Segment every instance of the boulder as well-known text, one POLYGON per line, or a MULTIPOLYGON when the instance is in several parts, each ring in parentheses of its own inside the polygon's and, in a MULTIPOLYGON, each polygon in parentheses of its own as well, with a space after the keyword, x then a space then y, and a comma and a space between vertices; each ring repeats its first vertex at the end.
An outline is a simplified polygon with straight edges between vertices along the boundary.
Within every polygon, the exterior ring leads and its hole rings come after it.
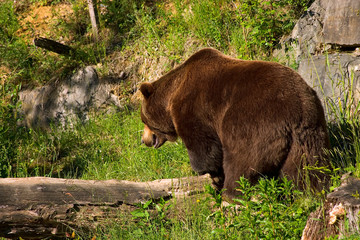
POLYGON ((302 58, 306 58, 310 55, 315 55, 322 54, 332 49, 344 48, 351 51, 360 45, 360 1, 356 0, 345 0, 341 1, 335 0, 315 0, 314 2, 298 21, 290 35, 282 40, 282 50, 275 51, 275 56, 284 55, 285 49, 291 49, 287 53, 287 55, 294 55, 297 62, 299 62, 302 58))
POLYGON ((323 103, 328 119, 335 119, 334 110, 337 107, 343 108, 354 104, 353 110, 359 104, 360 98, 360 60, 359 56, 360 48, 356 48, 360 43, 360 0, 315 0, 303 16, 297 22, 290 36, 284 38, 281 50, 274 51, 274 56, 278 58, 282 63, 294 66, 294 62, 298 67, 298 71, 308 84, 316 90, 323 103))
POLYGON ((325 43, 335 44, 345 46, 360 46, 360 0, 341 0, 343 1, 334 0, 332 1, 328 1, 332 4, 328 4, 325 12, 323 34, 325 43))
POLYGON ((64 81, 53 81, 42 87, 31 90, 25 90, 20 92, 19 95, 22 105, 21 113, 23 116, 24 124, 30 127, 36 127, 45 128, 49 127, 51 123, 58 124, 63 126, 72 125, 74 121, 87 121, 89 110, 93 107, 98 108, 105 104, 109 104, 121 107, 121 105, 117 97, 112 94, 109 86, 100 83, 96 70, 92 67, 88 66, 79 70, 73 75, 69 77, 64 81))
POLYGON ((329 119, 334 119, 338 113, 334 112, 331 105, 343 108, 350 107, 350 105, 356 105, 360 100, 360 58, 351 56, 351 55, 344 53, 337 53, 335 54, 322 55, 316 56, 312 56, 308 58, 304 58, 300 63, 298 71, 299 73, 311 87, 313 87, 322 101, 327 115, 329 119))
POLYGON ((329 2, 326 0, 316 0, 298 21, 295 26, 290 36, 290 40, 292 41, 292 46, 295 56, 297 62, 302 58, 308 56, 309 54, 314 55, 318 53, 322 52, 323 46, 323 34, 322 34, 325 11, 329 2))

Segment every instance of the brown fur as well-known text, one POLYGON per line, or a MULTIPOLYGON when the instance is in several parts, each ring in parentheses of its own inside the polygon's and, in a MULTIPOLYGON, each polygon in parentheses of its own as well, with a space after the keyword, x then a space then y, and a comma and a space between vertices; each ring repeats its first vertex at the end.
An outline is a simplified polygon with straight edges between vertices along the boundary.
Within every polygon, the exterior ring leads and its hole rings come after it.
POLYGON ((304 165, 328 166, 328 162, 323 157, 323 148, 329 147, 329 142, 323 109, 316 94, 295 71, 276 63, 260 61, 244 61, 228 57, 213 49, 203 49, 193 55, 184 63, 154 82, 141 84, 140 89, 144 96, 141 117, 147 128, 142 140, 149 146, 160 147, 166 140, 174 141, 178 135, 183 141, 188 151, 191 167, 200 174, 210 173, 218 189, 226 188, 226 194, 233 198, 236 194, 236 181, 243 175, 255 184, 260 177, 278 177, 287 176, 295 181, 301 189, 306 185, 305 179, 308 175, 311 188, 321 190, 327 177, 314 169, 307 174, 304 170, 304 165))

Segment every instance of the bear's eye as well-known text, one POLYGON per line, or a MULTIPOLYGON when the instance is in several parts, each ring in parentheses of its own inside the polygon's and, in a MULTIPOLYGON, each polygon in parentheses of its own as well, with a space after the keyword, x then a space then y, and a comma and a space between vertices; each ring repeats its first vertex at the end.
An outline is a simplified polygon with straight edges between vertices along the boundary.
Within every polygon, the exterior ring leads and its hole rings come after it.
POLYGON ((154 132, 155 132, 166 135, 167 133, 155 127, 151 127, 150 129, 154 132))
POLYGON ((163 132, 159 129, 155 127, 152 127, 152 131, 157 132, 158 132, 162 133, 163 132))

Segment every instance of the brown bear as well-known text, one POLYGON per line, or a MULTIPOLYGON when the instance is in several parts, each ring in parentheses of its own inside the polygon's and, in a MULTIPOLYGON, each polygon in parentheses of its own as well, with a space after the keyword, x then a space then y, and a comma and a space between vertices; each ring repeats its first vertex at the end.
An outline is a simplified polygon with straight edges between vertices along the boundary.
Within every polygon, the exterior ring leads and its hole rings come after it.
POLYGON ((145 125, 142 142, 149 146, 159 147, 167 141, 175 141, 179 135, 187 149, 192 168, 200 174, 209 173, 218 189, 226 188, 225 194, 231 197, 237 196, 236 187, 240 176, 244 176, 252 183, 256 183, 260 177, 281 177, 286 176, 291 179, 303 189, 309 185, 313 189, 321 190, 328 178, 318 169, 329 165, 322 150, 329 147, 329 142, 323 108, 316 94, 296 72, 289 68, 273 62, 241 60, 229 57, 214 49, 207 48, 197 52, 182 64, 153 83, 143 83, 139 88, 144 97, 141 110, 141 118, 145 125))

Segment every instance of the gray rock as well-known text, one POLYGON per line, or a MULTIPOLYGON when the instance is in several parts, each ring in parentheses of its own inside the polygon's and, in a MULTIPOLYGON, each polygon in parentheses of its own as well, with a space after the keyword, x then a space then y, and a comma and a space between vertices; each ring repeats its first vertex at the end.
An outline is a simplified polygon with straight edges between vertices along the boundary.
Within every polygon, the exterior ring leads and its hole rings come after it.
POLYGON ((325 43, 335 44, 345 46, 360 46, 360 0, 333 0, 328 4, 325 12, 323 34, 324 32, 324 39, 325 43))
POLYGON ((313 56, 302 60, 299 66, 298 72, 310 86, 314 88, 321 100, 322 99, 324 108, 329 120, 334 118, 338 112, 334 112, 331 107, 335 105, 338 109, 342 109, 344 110, 351 105, 359 104, 360 98, 360 58, 356 58, 348 54, 341 54, 333 54, 317 56, 313 56))
POLYGON ((33 90, 24 90, 19 93, 20 99, 22 103, 22 113, 24 117, 24 124, 30 127, 36 127, 45 128, 49 127, 51 123, 60 124, 65 127, 74 123, 74 121, 80 121, 85 122, 88 118, 88 113, 91 108, 98 108, 104 105, 114 105, 120 107, 120 103, 116 96, 111 94, 109 86, 99 83, 98 75, 93 67, 88 66, 79 70, 75 74, 64 81, 59 83, 55 81, 40 88, 37 88, 33 90))
POLYGON ((60 85, 57 89, 58 92, 56 101, 54 101, 54 108, 52 109, 54 114, 55 120, 63 124, 69 119, 76 116, 82 121, 87 120, 87 113, 93 97, 95 91, 99 83, 98 77, 96 71, 91 67, 87 67, 82 69, 77 72, 67 81, 60 85))
POLYGON ((290 36, 284 40, 282 50, 275 52, 276 56, 282 63, 290 65, 295 63, 299 65, 298 71, 310 86, 314 87, 323 103, 328 119, 335 119, 340 112, 338 111, 349 111, 350 105, 357 106, 360 100, 360 53, 353 48, 360 45, 360 0, 315 0, 306 13, 299 19, 290 36), (349 52, 340 52, 344 49, 354 51, 350 54, 349 52), (289 48, 289 51, 283 51, 289 48))
POLYGON ((325 11, 329 2, 326 0, 316 0, 310 7, 304 15, 299 19, 294 28, 291 34, 291 39, 296 42, 293 45, 295 52, 296 59, 299 60, 303 57, 308 55, 317 53, 322 52, 323 42, 323 34, 322 34, 325 11))
POLYGON ((331 48, 331 45, 335 45, 347 47, 351 46, 352 47, 360 46, 360 0, 344 0, 340 1, 336 0, 316 0, 309 8, 305 14, 299 19, 292 32, 289 39, 293 41, 292 47, 294 48, 296 59, 298 62, 301 58, 306 57, 310 54, 313 55, 320 54, 331 48))
POLYGON ((323 26, 325 13, 326 7, 327 9, 328 0, 316 0, 303 15, 297 22, 295 26, 290 35, 285 37, 281 41, 281 48, 274 51, 273 56, 277 58, 280 62, 284 64, 291 65, 295 63, 299 63, 300 60, 305 57, 323 52, 324 43, 323 36, 323 26))

